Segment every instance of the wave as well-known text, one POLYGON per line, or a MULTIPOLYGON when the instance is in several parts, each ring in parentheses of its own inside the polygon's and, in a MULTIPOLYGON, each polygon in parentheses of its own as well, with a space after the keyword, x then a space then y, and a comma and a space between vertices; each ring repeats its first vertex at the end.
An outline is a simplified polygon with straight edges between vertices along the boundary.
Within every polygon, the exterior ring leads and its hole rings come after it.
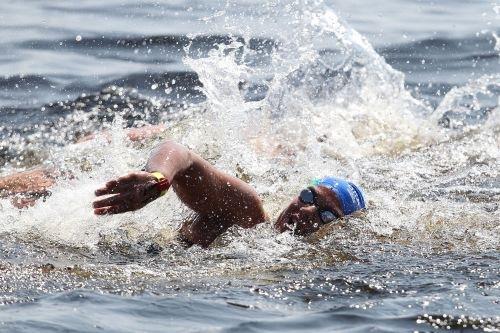
POLYGON ((190 71, 186 71, 184 72, 148 73, 150 74, 138 73, 130 74, 126 76, 109 81, 101 84, 101 89, 113 85, 121 87, 126 87, 139 89, 146 87, 154 90, 159 89, 163 90, 168 89, 172 90, 166 95, 171 95, 173 92, 178 93, 182 92, 182 96, 189 100, 191 96, 199 98, 203 95, 197 88, 202 86, 197 73, 190 71))
POLYGON ((45 76, 38 75, 34 74, 28 74, 26 75, 16 75, 0 77, 0 88, 7 89, 34 89, 35 87, 44 88, 49 88, 52 86, 56 85, 56 83, 45 76))
POLYGON ((497 50, 495 50, 496 41, 493 35, 485 35, 477 37, 463 38, 445 38, 439 37, 420 40, 402 44, 392 45, 377 49, 377 52, 383 56, 390 65, 404 63, 406 66, 417 65, 422 69, 428 70, 443 64, 447 67, 451 66, 450 62, 485 61, 489 61, 498 59, 499 55, 497 50))
POLYGON ((196 35, 192 36, 182 35, 163 35, 141 36, 125 36, 107 37, 101 36, 83 37, 78 40, 74 39, 52 40, 32 40, 19 43, 18 46, 24 48, 44 50, 53 49, 66 50, 77 49, 75 50, 90 49, 103 49, 107 50, 118 49, 131 49, 146 48, 154 46, 159 46, 173 48, 180 50, 190 46, 194 49, 200 50, 217 48, 220 45, 228 45, 235 42, 244 44, 252 50, 268 52, 277 47, 278 42, 269 38, 254 37, 246 38, 240 36, 228 34, 226 35, 212 35, 196 35))

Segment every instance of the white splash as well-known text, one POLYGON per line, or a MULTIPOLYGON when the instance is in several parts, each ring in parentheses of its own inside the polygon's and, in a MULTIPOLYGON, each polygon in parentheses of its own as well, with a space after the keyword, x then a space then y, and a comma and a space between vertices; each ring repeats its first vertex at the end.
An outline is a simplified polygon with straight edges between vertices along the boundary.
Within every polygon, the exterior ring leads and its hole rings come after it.
MULTIPOLYGON (((271 6, 261 21, 281 15, 290 16, 288 29, 273 31, 279 44, 269 56, 271 64, 267 68, 267 95, 259 102, 247 102, 239 84, 261 75, 263 70, 246 65, 244 58, 253 55, 247 41, 221 45, 205 58, 186 58, 184 63, 199 74, 207 100, 202 110, 171 126, 167 135, 192 148, 226 171, 246 179, 263 195, 266 208, 273 217, 286 205, 287 201, 317 175, 331 174, 351 178, 364 188, 369 201, 368 210, 364 217, 350 219, 348 223, 378 235, 413 234, 415 242, 429 239, 434 242, 470 241, 474 236, 478 239, 471 247, 498 247, 498 210, 484 193, 494 199, 498 197, 498 149, 498 107, 488 111, 487 121, 475 123, 473 130, 463 131, 442 128, 438 123, 448 111, 461 112, 466 98, 472 98, 471 111, 485 110, 480 94, 498 98, 498 76, 488 76, 451 91, 431 116, 429 108, 404 89, 404 74, 391 68, 375 51, 366 39, 346 24, 321 1, 305 4, 299 1, 283 1, 283 6, 271 6)), ((3 200, 0 232, 36 235, 54 242, 74 246, 96 247, 103 239, 112 242, 135 242, 146 239, 161 239, 166 243, 187 213, 172 193, 139 212, 107 217, 93 217, 90 206, 94 189, 108 179, 138 168, 144 163, 150 147, 138 149, 126 144, 119 125, 113 127, 110 145, 97 139, 82 146, 70 146, 54 153, 75 169, 84 156, 91 165, 91 172, 77 172, 75 180, 61 182, 53 190, 50 198, 25 211, 18 211, 3 200)), ((272 260, 273 255, 282 257, 296 242, 273 233, 268 225, 244 232, 245 237, 231 238, 228 247, 219 251, 251 255, 259 260, 272 260)), ((250 31, 245 26, 240 35, 248 36, 250 31)))

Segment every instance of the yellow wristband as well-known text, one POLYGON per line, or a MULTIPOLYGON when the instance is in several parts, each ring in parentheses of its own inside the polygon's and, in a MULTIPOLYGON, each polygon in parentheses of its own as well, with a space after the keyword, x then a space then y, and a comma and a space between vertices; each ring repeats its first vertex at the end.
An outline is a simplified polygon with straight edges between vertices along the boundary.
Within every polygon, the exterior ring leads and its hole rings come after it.
MULTIPOLYGON (((156 178, 159 184, 161 183, 162 184, 166 182, 167 184, 168 182, 168 181, 164 175, 162 173, 158 172, 152 172, 151 175, 156 178)), ((160 196, 163 196, 168 190, 168 186, 167 189, 163 190, 160 190, 160 196)))
POLYGON ((152 172, 151 175, 155 177, 155 179, 156 177, 158 181, 160 181, 166 178, 162 173, 158 172, 152 172))

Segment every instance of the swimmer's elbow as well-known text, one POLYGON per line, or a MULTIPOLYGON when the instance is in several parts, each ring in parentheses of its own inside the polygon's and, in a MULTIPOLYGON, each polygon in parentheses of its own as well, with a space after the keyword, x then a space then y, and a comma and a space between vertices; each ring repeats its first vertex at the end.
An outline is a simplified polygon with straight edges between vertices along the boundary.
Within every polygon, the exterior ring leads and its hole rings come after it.
POLYGON ((192 163, 192 154, 190 150, 182 145, 172 140, 166 140, 158 145, 152 150, 146 166, 146 171, 152 172, 155 171, 162 172, 171 182, 176 174, 187 169, 192 163))
POLYGON ((167 139, 162 142, 153 149, 153 153, 163 153, 163 154, 167 153, 178 152, 182 152, 189 151, 186 147, 180 144, 173 140, 169 139, 167 139))

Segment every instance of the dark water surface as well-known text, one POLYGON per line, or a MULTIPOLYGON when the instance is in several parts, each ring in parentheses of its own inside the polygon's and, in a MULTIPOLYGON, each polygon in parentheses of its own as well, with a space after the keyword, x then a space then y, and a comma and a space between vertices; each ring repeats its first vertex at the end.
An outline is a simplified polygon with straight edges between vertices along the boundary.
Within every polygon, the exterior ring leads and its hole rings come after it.
POLYGON ((500 6, 488 1, 350 1, 257 1, 225 2, 197 1, 87 1, 83 2, 3 1, 0 9, 0 176, 43 164, 81 171, 80 180, 57 186, 47 201, 20 212, 3 199, 0 203, 0 332, 272 332, 276 331, 363 332, 500 331, 500 166, 499 162, 500 30, 500 6), (326 170, 354 178, 366 189, 370 208, 365 216, 346 221, 341 233, 334 230, 321 240, 299 240, 275 234, 268 226, 249 231, 235 230, 209 250, 181 248, 168 240, 185 212, 172 197, 141 214, 96 221, 87 206, 94 186, 110 176, 141 166, 149 148, 95 142, 81 151, 71 144, 86 134, 110 128, 119 137, 121 127, 168 123, 169 135, 201 150, 229 172, 247 173, 274 215, 303 183, 302 179, 326 170), (239 145, 248 143, 239 136, 254 130, 267 141, 280 140, 298 160, 275 163, 274 158, 259 160, 239 145), (274 123, 247 118, 268 111, 274 123), (320 155, 315 149, 321 136, 328 147, 320 155), (342 140, 354 133, 356 145, 342 140), (364 43, 349 25, 370 41, 364 43))
MULTIPOLYGON (((22 294, 28 299, 4 306, 0 315, 3 329, 7 331, 110 331, 114 332, 133 331, 240 331, 244 332, 265 331, 335 331, 362 332, 370 330, 395 332, 402 331, 433 331, 441 329, 469 332, 477 330, 492 331, 498 328, 498 296, 499 252, 493 252, 464 256, 451 253, 435 253, 430 256, 416 249, 381 245, 372 248, 372 252, 360 260, 352 260, 322 268, 282 270, 266 273, 249 270, 238 277, 210 276, 194 278, 189 281, 156 277, 152 278, 131 275, 126 281, 111 272, 87 273, 66 268, 61 271, 32 267, 30 276, 20 275, 9 267, 3 267, 5 274, 13 274, 2 282, 21 287, 9 293, 18 296, 22 294), (59 289, 67 291, 54 292, 59 289)), ((154 260, 144 259, 154 266, 154 260)), ((3 286, 3 295, 9 294, 3 286)))

